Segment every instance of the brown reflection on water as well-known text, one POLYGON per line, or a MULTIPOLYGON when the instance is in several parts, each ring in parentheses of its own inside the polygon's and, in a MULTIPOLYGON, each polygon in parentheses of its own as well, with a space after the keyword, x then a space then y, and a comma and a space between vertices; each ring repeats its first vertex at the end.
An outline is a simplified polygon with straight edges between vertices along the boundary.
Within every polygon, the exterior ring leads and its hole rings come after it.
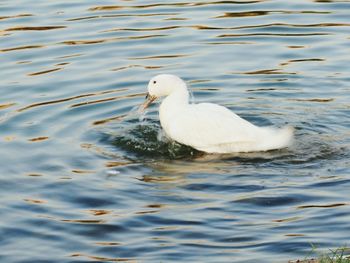
POLYGON ((323 23, 305 24, 301 24, 281 23, 267 23, 269 24, 250 25, 233 27, 221 28, 222 29, 247 29, 262 28, 277 27, 281 27, 300 28, 314 28, 322 27, 320 28, 329 27, 349 27, 350 25, 350 23, 323 23))
POLYGON ((268 11, 264 11, 259 10, 259 11, 239 12, 227 12, 222 15, 213 18, 229 18, 246 17, 250 17, 267 15, 274 14, 329 14, 332 12, 324 11, 294 11, 284 10, 268 11))
POLYGON ((176 183, 180 182, 184 180, 184 177, 179 175, 178 176, 172 175, 173 176, 166 175, 168 176, 149 175, 145 175, 140 178, 137 178, 138 180, 149 183, 154 183, 152 182, 159 183, 165 183, 176 182, 176 183))
POLYGON ((20 15, 6 16, 0 16, 0 20, 9 19, 18 18, 25 17, 29 17, 34 15, 32 14, 18 14, 20 15))
POLYGON ((150 210, 146 211, 141 211, 135 212, 136 215, 151 214, 157 213, 159 211, 155 210, 150 210))
POLYGON ((109 161, 105 163, 105 167, 109 168, 123 166, 130 164, 132 164, 132 162, 122 161, 109 161))
POLYGON ((65 21, 71 22, 75 21, 88 20, 102 17, 100 16, 86 16, 88 17, 83 17, 68 19, 65 21))
POLYGON ((114 158, 118 158, 120 157, 116 154, 109 152, 102 148, 92 144, 88 143, 83 143, 79 146, 81 146, 81 148, 91 151, 97 155, 98 155, 105 157, 114 158))
POLYGON ((190 56, 191 55, 183 54, 175 54, 173 55, 164 55, 150 56, 140 57, 128 58, 131 60, 143 60, 160 59, 177 58, 186 57, 190 56))
POLYGON ((265 91, 273 91, 277 89, 273 88, 258 88, 256 89, 250 89, 246 90, 246 92, 250 92, 265 91))
POLYGON ((123 5, 114 5, 98 6, 89 8, 88 11, 112 11, 124 9, 142 9, 158 7, 184 7, 213 5, 230 4, 250 4, 262 2, 267 1, 265 0, 257 0, 253 1, 210 1, 194 2, 172 3, 161 3, 142 5, 131 5, 127 6, 123 5))
POLYGON ((69 223, 88 224, 102 224, 106 222, 105 220, 101 220, 87 219, 62 219, 58 221, 69 223))
POLYGON ((59 66, 63 66, 71 64, 68 62, 61 62, 63 63, 58 63, 54 65, 58 67, 59 66))
POLYGON ((280 70, 282 69, 266 69, 262 70, 253 71, 243 72, 239 74, 254 75, 268 75, 281 74, 294 75, 298 73, 294 72, 285 72, 280 70))
POLYGON ((229 170, 235 163, 234 161, 227 163, 223 161, 224 155, 208 155, 203 153, 198 155, 194 160, 190 162, 178 160, 179 161, 164 162, 160 162, 149 164, 152 168, 158 171, 172 175, 172 177, 153 176, 151 175, 144 176, 144 181, 149 182, 155 181, 156 182, 167 182, 167 180, 174 181, 181 179, 183 179, 182 175, 185 175, 194 171, 198 174, 203 173, 209 173, 219 175, 226 174, 229 170), (225 170, 227 167, 227 171, 225 170))
POLYGON ((94 173, 97 171, 89 170, 85 170, 75 169, 71 171, 72 173, 81 174, 89 174, 94 173))
POLYGON ((64 41, 57 44, 72 45, 87 45, 104 43, 111 42, 123 41, 130 40, 135 40, 151 38, 164 37, 168 35, 162 35, 158 34, 156 35, 150 35, 136 36, 122 37, 108 38, 104 39, 86 40, 72 40, 64 41))
POLYGON ((46 46, 40 45, 25 45, 27 46, 22 46, 11 48, 1 49, 0 52, 7 52, 21 50, 27 49, 31 49, 42 48, 46 46))
POLYGON ((317 36, 321 36, 332 35, 329 33, 248 33, 244 34, 224 34, 216 36, 219 38, 236 37, 252 37, 256 36, 275 37, 306 37, 317 36))
POLYGON ((332 204, 318 205, 306 205, 298 206, 297 209, 301 209, 316 208, 331 208, 336 207, 349 205, 350 204, 342 203, 334 203, 336 204, 332 204))
POLYGON ((190 20, 188 18, 174 17, 170 17, 172 18, 167 18, 163 20, 170 21, 181 21, 190 20))
POLYGON ((65 21, 71 22, 85 20, 98 19, 109 18, 128 17, 144 17, 163 16, 174 16, 180 14, 178 13, 152 13, 148 14, 121 14, 103 15, 99 15, 80 17, 76 18, 68 19, 65 21))
POLYGON ((50 101, 46 101, 32 104, 21 108, 16 111, 20 112, 37 107, 60 103, 78 99, 87 97, 98 96, 107 94, 111 93, 122 92, 127 90, 126 88, 122 88, 120 89, 110 90, 97 92, 84 94, 79 95, 71 97, 60 99, 50 101))
POLYGON ((9 135, 11 136, 5 136, 4 139, 6 142, 11 142, 15 140, 17 138, 14 136, 9 135))
POLYGON ((128 115, 126 114, 122 114, 124 115, 114 116, 116 117, 111 117, 104 119, 95 121, 91 124, 96 125, 100 125, 105 124, 109 122, 115 121, 119 121, 123 119, 128 115))
POLYGON ((232 12, 226 13, 223 15, 215 17, 215 18, 219 18, 236 17, 243 17, 258 16, 267 15, 271 13, 271 11, 248 11, 246 12, 232 12))
POLYGON ((63 68, 55 68, 47 70, 31 73, 27 74, 29 76, 36 76, 46 74, 57 71, 61 70, 63 68))
POLYGON ((168 206, 164 204, 155 203, 157 204, 150 204, 145 207, 149 208, 163 208, 168 206))
POLYGON ((94 244, 102 246, 119 246, 123 245, 122 243, 118 242, 97 242, 94 244))
POLYGON ((28 140, 28 141, 33 142, 43 141, 49 139, 49 137, 45 136, 39 136, 41 137, 37 137, 29 139, 28 140))
POLYGON ((74 54, 63 56, 58 57, 55 59, 64 59, 76 57, 82 56, 84 54, 79 53, 78 54, 74 54))
POLYGON ((292 101, 307 102, 314 102, 323 103, 330 102, 334 101, 334 98, 315 98, 311 99, 287 99, 292 101))
POLYGON ((321 27, 319 28, 332 27, 349 27, 350 23, 326 23, 304 24, 300 24, 280 23, 268 23, 270 24, 248 25, 244 26, 226 27, 216 27, 204 25, 190 25, 178 26, 180 25, 162 27, 140 28, 114 28, 100 32, 104 33, 108 32, 129 31, 134 31, 138 32, 149 31, 160 31, 177 29, 182 28, 190 28, 198 30, 230 30, 251 29, 258 28, 279 27, 302 28, 311 28, 315 27, 316 28, 321 27))
POLYGON ((67 27, 65 26, 24 26, 22 27, 13 27, 5 29, 4 31, 44 31, 48 30, 63 29, 67 27))
POLYGON ((37 199, 31 199, 27 198, 29 199, 22 199, 26 202, 32 204, 42 204, 47 203, 46 201, 37 199))
POLYGON ((226 41, 224 42, 208 42, 205 44, 212 45, 246 45, 255 44, 254 42, 250 42, 236 41, 226 41))
MULTIPOLYGON (((285 234, 285 236, 290 237, 302 237, 306 235, 304 234, 285 234)), ((298 262, 301 263, 303 262, 298 262)))
POLYGON ((119 10, 125 8, 125 6, 119 6, 115 5, 113 6, 100 6, 89 8, 88 11, 108 11, 119 10))
POLYGON ((101 216, 105 215, 110 214, 113 212, 109 210, 101 210, 91 209, 93 210, 88 210, 88 212, 94 216, 101 216))
POLYGON ((291 45, 287 46, 288 48, 295 49, 299 49, 306 48, 306 46, 300 45, 291 45))
POLYGON ((168 26, 166 27, 145 28, 116 28, 108 30, 102 31, 101 33, 115 32, 122 31, 158 31, 169 30, 173 29, 184 28, 181 26, 168 26))
POLYGON ((15 103, 6 103, 4 104, 0 104, 0 110, 3 110, 13 106, 17 104, 15 103))
POLYGON ((93 104, 103 103, 105 102, 114 101, 120 99, 120 97, 118 96, 114 96, 116 97, 113 97, 102 99, 92 101, 88 101, 80 103, 74 104, 69 107, 73 108, 76 107, 85 106, 93 104))
POLYGON ((290 64, 293 63, 308 62, 321 62, 325 61, 325 59, 319 58, 309 58, 305 59, 297 59, 289 60, 286 62, 280 63, 281 66, 285 66, 290 64))
POLYGON ((103 262, 137 262, 135 259, 127 258, 111 258, 96 256, 89 255, 81 253, 73 253, 75 254, 71 254, 70 257, 82 257, 90 259, 88 260, 103 262))
POLYGON ((130 65, 117 68, 110 69, 112 70, 110 71, 119 71, 127 69, 141 67, 139 68, 150 69, 160 69, 165 67, 167 66, 150 66, 140 65, 134 64, 136 65, 130 65))
POLYGON ((72 108, 89 105, 94 104, 102 103, 111 101, 120 100, 128 99, 136 97, 141 97, 145 95, 145 93, 138 93, 136 94, 130 94, 121 96, 117 96, 103 99, 98 100, 88 101, 81 103, 74 104, 70 106, 72 108))
POLYGON ((274 222, 282 223, 287 222, 285 223, 290 222, 296 221, 302 219, 301 217, 295 216, 297 217, 293 217, 281 219, 271 220, 274 222))
POLYGON ((347 3, 350 1, 346 0, 313 0, 314 2, 321 3, 347 3))
POLYGON ((30 174, 26 174, 26 176, 35 177, 39 177, 43 176, 43 174, 35 173, 28 173, 30 174))

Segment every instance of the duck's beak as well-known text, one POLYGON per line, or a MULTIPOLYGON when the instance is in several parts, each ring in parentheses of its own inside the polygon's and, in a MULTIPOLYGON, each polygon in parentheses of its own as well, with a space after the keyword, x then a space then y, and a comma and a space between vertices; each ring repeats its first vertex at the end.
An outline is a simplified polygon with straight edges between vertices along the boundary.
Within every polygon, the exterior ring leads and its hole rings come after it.
POLYGON ((147 93, 145 102, 140 106, 139 111, 139 112, 143 112, 153 101, 157 99, 157 97, 155 96, 153 96, 148 93, 147 93))

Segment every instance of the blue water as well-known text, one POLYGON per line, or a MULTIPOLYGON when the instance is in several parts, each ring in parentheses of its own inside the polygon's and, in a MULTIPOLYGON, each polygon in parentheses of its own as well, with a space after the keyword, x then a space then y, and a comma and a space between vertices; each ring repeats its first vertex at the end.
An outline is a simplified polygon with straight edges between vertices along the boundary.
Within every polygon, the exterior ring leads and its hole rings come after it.
POLYGON ((350 160, 350 67, 350 1, 193 1, 160 2, 152 1, 51 1, 1 0, 0 6, 0 262, 233 262, 286 262, 307 257, 315 245, 320 252, 350 244, 350 160), (148 79, 160 73, 173 73, 185 79, 191 88, 195 102, 212 102, 227 106, 241 116, 258 125, 293 125, 296 129, 295 143, 288 149, 259 153, 227 155, 208 155, 169 141, 162 134, 155 104, 144 117, 134 111, 144 100, 148 79))

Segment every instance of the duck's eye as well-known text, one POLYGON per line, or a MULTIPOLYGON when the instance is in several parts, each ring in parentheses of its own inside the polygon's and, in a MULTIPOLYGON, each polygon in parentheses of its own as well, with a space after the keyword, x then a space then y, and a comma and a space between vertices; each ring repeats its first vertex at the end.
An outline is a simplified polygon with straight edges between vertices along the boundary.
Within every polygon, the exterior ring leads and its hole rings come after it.
POLYGON ((153 84, 156 84, 156 81, 154 79, 153 84))

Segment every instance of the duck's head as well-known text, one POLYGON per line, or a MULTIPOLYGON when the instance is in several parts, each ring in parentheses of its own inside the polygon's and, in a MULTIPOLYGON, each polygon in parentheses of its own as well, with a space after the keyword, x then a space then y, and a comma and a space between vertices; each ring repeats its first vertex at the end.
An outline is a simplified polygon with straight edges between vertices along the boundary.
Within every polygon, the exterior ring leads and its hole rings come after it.
POLYGON ((150 80, 148 84, 147 91, 146 100, 140 109, 143 110, 147 108, 153 101, 161 97, 167 96, 178 90, 187 90, 185 82, 180 78, 174 75, 168 74, 162 74, 154 77, 150 80))

